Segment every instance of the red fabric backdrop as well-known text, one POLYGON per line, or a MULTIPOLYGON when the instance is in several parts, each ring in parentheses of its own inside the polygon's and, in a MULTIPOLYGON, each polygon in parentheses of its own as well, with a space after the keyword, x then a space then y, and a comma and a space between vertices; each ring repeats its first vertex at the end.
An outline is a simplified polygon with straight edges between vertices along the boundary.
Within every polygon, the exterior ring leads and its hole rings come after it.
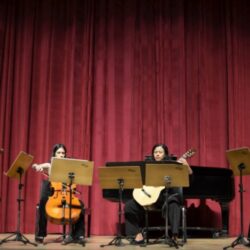
MULTIPOLYGON (((98 167, 104 165, 106 161, 119 161, 140 160, 150 153, 152 145, 158 142, 165 142, 169 147, 172 154, 180 155, 192 146, 198 150, 196 156, 189 161, 192 165, 230 167, 226 159, 225 151, 230 148, 249 146, 250 126, 250 90, 249 86, 250 44, 250 4, 248 0, 185 1, 160 0, 156 1, 132 0, 90 1, 58 0, 2 0, 0 5, 0 146, 5 150, 0 159, 0 197, 0 232, 15 231, 17 221, 17 181, 4 175, 21 149, 35 156, 34 162, 40 163, 48 160, 52 145, 58 142, 66 143, 71 157, 93 160, 95 164, 94 180, 91 188, 81 186, 82 198, 87 206, 92 208, 92 221, 91 234, 96 235, 110 235, 116 233, 117 211, 117 204, 103 199, 98 179, 98 167)), ((35 206, 39 198, 40 182, 43 177, 29 168, 23 179, 24 184, 21 220, 21 231, 29 233, 34 232, 35 216, 35 206)), ((230 205, 230 235, 237 235, 240 231, 238 178, 235 178, 236 198, 230 205)), ((246 233, 250 221, 249 208, 250 187, 249 177, 245 176, 243 182, 246 191, 244 195, 244 232, 246 233)), ((207 204, 212 213, 206 222, 218 227, 221 223, 219 207, 216 202, 208 200, 207 204)), ((197 205, 197 201, 190 200, 189 205, 197 205)))

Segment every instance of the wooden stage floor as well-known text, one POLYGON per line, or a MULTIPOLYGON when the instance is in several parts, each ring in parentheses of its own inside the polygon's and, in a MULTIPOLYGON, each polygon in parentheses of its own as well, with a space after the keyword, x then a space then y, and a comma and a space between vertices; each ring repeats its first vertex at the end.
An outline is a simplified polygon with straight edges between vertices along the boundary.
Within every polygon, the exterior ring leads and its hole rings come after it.
MULTIPOLYGON (((0 245, 0 249, 11 249, 15 250, 24 249, 38 249, 36 250, 45 249, 49 249, 53 250, 57 249, 64 250, 69 250, 67 249, 76 250, 81 249, 90 250, 103 249, 108 250, 120 248, 120 247, 113 245, 109 246, 101 247, 102 244, 107 244, 115 238, 112 236, 92 236, 86 239, 86 245, 82 246, 78 244, 73 243, 65 246, 60 243, 49 243, 44 245, 40 244, 38 246, 34 246, 29 244, 24 244, 20 241, 11 241, 5 242, 0 245)), ((179 246, 178 250, 179 249, 188 250, 217 250, 222 249, 227 246, 231 244, 236 238, 213 238, 209 239, 194 238, 188 239, 187 243, 183 246, 179 246)), ((146 248, 147 250, 176 249, 175 247, 171 247, 168 245, 161 243, 159 244, 151 245, 147 245, 146 248)), ((126 250, 142 249, 142 247, 130 245, 126 238, 121 241, 125 244, 121 249, 126 250)), ((56 235, 50 235, 46 237, 45 242, 48 242, 56 239, 59 237, 56 235)), ((230 249, 249 249, 250 247, 243 246, 241 243, 233 248, 227 248, 230 249)), ((34 242, 34 235, 24 235, 32 242, 34 242)), ((1 240, 12 234, 0 234, 0 240, 1 240)), ((15 239, 15 237, 11 237, 10 239, 15 239)))

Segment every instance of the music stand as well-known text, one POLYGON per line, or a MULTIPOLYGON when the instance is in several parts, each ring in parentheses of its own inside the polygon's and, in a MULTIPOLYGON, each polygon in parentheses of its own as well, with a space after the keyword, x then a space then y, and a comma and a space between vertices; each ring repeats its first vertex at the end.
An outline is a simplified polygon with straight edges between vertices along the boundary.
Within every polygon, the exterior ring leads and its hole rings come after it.
MULTIPOLYGON (((67 238, 64 242, 65 245, 70 243, 74 243, 74 240, 72 236, 72 216, 71 218, 72 212, 72 193, 73 193, 72 189, 72 185, 75 184, 90 186, 92 185, 93 175, 93 162, 91 161, 76 159, 63 158, 59 158, 53 157, 51 163, 51 169, 49 177, 49 181, 51 181, 65 183, 68 185, 70 193, 69 216, 69 234, 67 238)), ((84 243, 83 246, 85 245, 84 243)))
POLYGON ((249 242, 250 240, 250 225, 249 223, 248 234, 248 238, 247 238, 249 242))
POLYGON ((99 178, 100 184, 102 189, 119 189, 119 194, 118 217, 118 228, 116 237, 107 244, 105 245, 101 245, 101 247, 109 246, 112 245, 119 246, 123 246, 122 240, 121 229, 122 204, 122 193, 124 189, 142 188, 142 184, 141 171, 139 166, 122 166, 124 167, 116 166, 118 167, 114 166, 112 167, 100 167, 98 168, 99 172, 99 178))
POLYGON ((15 178, 19 180, 18 189, 18 196, 17 200, 18 204, 17 221, 17 225, 16 232, 8 236, 2 240, 0 241, 0 245, 5 242, 10 241, 20 241, 24 243, 24 244, 28 244, 27 243, 32 245, 37 246, 37 244, 31 242, 21 233, 20 228, 21 205, 21 202, 25 200, 21 198, 21 192, 24 185, 22 183, 22 176, 28 168, 32 162, 33 160, 33 156, 26 153, 27 152, 20 151, 15 160, 12 164, 8 171, 4 174, 11 178, 15 178), (12 239, 11 238, 12 236, 16 237, 12 239))
POLYGON ((189 185, 189 175, 188 168, 186 165, 182 165, 182 164, 177 163, 175 164, 146 164, 145 185, 148 186, 165 186, 165 204, 164 202, 165 210, 165 228, 164 243, 169 245, 170 246, 175 246, 175 248, 178 248, 178 244, 173 240, 169 238, 168 229, 168 189, 171 187, 188 187, 189 185))
POLYGON ((250 175, 250 153, 249 148, 245 147, 234 149, 228 150, 226 151, 226 155, 232 169, 235 176, 240 176, 239 190, 240 194, 240 233, 239 235, 230 245, 223 248, 224 250, 230 247, 234 248, 237 245, 241 244, 245 246, 250 246, 250 244, 246 239, 245 241, 243 230, 243 191, 244 193, 242 178, 243 175, 250 175))

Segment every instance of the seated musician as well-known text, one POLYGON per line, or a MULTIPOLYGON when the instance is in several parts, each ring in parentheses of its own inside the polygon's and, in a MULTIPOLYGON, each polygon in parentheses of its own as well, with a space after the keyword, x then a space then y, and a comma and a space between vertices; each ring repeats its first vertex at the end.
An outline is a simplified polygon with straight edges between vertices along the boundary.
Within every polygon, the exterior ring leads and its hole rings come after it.
MULTIPOLYGON (((48 201, 50 196, 54 194, 51 188, 51 184, 46 178, 42 183, 41 188, 39 206, 38 211, 38 215, 36 219, 36 224, 35 241, 38 243, 43 243, 44 239, 47 235, 47 225, 46 204, 48 201)), ((65 238, 62 244, 66 244, 71 242, 75 242, 81 244, 85 244, 84 233, 84 204, 80 201, 81 206, 80 211, 80 215, 78 221, 73 225, 72 232, 71 236, 65 238)), ((54 144, 52 151, 52 157, 66 158, 67 149, 66 149, 65 145, 61 144, 54 144)), ((50 172, 51 165, 49 161, 48 163, 38 164, 33 164, 32 169, 33 167, 36 171, 40 171, 46 173, 47 177, 50 172)))
MULTIPOLYGON (((132 238, 131 244, 137 244, 139 245, 144 243, 144 239, 141 230, 144 221, 145 215, 145 210, 135 199, 131 199, 125 203, 125 225, 126 235, 132 238)), ((174 188, 168 188, 169 195, 168 202, 168 207, 169 221, 171 230, 172 238, 177 243, 178 230, 180 223, 181 212, 180 207, 180 196, 174 188)), ((155 144, 152 149, 152 157, 154 161, 158 161, 169 160, 169 155, 167 146, 164 144, 155 144)), ((165 200, 164 195, 165 190, 160 193, 158 200, 154 206, 158 208, 162 208, 165 200)), ((188 166, 189 174, 192 174, 192 170, 184 157, 180 157, 177 161, 183 164, 188 166)))

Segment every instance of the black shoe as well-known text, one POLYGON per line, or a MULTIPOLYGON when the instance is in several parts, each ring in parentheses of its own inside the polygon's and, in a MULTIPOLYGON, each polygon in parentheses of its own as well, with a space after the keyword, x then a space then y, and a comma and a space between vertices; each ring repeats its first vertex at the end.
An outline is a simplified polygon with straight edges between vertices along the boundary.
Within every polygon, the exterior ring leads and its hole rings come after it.
POLYGON ((85 246, 86 241, 85 240, 84 236, 79 236, 81 237, 76 238, 75 242, 84 246, 85 246))
POLYGON ((69 235, 63 240, 62 245, 66 245, 70 243, 73 243, 74 241, 74 239, 69 235))
POLYGON ((138 241, 134 239, 129 243, 132 245, 144 245, 145 243, 144 239, 138 241))
POLYGON ((43 244, 44 238, 45 237, 39 236, 35 236, 35 242, 39 244, 43 244))
POLYGON ((179 246, 183 246, 183 244, 182 243, 178 241, 178 239, 176 235, 175 235, 170 239, 169 240, 169 246, 172 247, 173 246, 178 247, 179 244, 179 246))

